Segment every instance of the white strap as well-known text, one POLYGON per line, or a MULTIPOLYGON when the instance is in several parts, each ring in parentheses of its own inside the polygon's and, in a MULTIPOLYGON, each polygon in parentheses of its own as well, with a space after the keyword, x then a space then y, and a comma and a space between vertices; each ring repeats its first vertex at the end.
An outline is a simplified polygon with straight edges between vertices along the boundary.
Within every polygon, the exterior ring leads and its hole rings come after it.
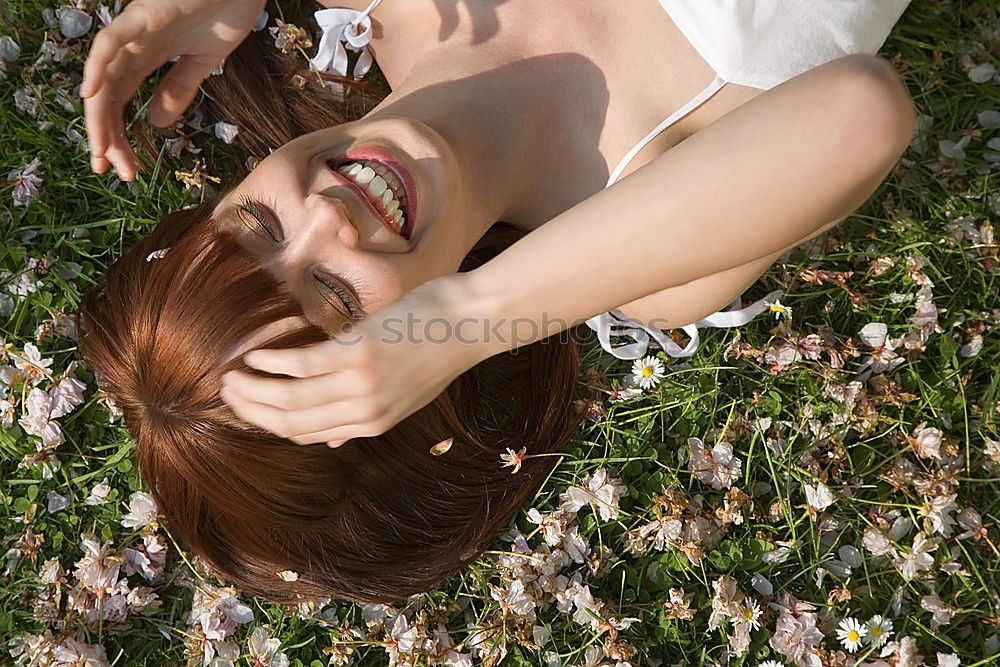
POLYGON ((664 120, 629 151, 613 170, 605 188, 609 187, 615 183, 630 162, 646 145, 667 128, 682 117, 689 113, 717 92, 727 82, 721 75, 716 74, 712 82, 685 104, 664 120))
POLYGON ((681 327, 691 339, 687 345, 682 348, 662 330, 645 326, 630 319, 617 309, 601 313, 585 321, 588 327, 595 331, 603 349, 620 359, 636 359, 646 354, 650 337, 654 339, 670 357, 689 357, 697 350, 700 340, 698 329, 708 327, 716 328, 740 326, 746 323, 768 308, 764 301, 771 302, 783 295, 783 290, 775 290, 748 306, 741 308, 741 298, 737 297, 730 305, 731 310, 725 311, 720 310, 694 323, 681 327), (611 335, 631 337, 635 342, 612 347, 610 340, 611 335))
POLYGON ((369 15, 383 0, 374 0, 362 11, 343 8, 329 8, 315 11, 313 16, 322 30, 322 34, 316 53, 310 60, 311 66, 318 71, 347 76, 348 57, 345 49, 344 42, 353 50, 362 52, 353 70, 354 77, 361 78, 367 73, 373 61, 373 57, 367 47, 372 39, 372 27, 369 15))

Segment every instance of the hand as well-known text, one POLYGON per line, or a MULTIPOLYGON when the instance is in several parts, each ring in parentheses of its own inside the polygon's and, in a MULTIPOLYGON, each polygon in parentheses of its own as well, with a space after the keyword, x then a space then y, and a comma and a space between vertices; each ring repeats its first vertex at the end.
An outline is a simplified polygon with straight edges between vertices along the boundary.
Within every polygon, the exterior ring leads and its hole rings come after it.
POLYGON ((96 35, 84 67, 83 82, 80 93, 84 100, 86 126, 93 170, 102 174, 112 163, 122 180, 133 180, 138 167, 138 160, 125 134, 123 115, 124 106, 133 97, 144 80, 154 71, 175 56, 180 56, 157 87, 148 109, 148 118, 152 124, 162 127, 171 125, 191 103, 201 83, 249 34, 263 10, 265 0, 132 0, 119 15, 96 35))
POLYGON ((236 371, 225 374, 221 397, 240 418, 298 444, 325 442, 333 448, 352 438, 381 435, 437 397, 459 375, 493 353, 475 340, 470 327, 461 343, 454 335, 444 336, 445 329, 454 334, 457 321, 469 315, 473 303, 458 273, 428 281, 394 302, 354 324, 350 331, 330 340, 300 348, 251 351, 243 359, 249 366, 266 372, 289 375, 294 379, 264 378, 236 371))

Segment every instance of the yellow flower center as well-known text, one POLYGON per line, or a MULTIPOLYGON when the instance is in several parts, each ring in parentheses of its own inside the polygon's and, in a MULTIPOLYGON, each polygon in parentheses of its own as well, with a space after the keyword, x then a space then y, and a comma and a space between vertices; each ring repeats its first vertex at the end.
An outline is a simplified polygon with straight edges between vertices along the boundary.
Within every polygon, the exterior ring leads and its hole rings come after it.
POLYGON ((747 620, 752 620, 754 615, 753 610, 749 608, 745 608, 742 610, 743 614, 747 620))
POLYGON ((645 377, 649 377, 653 374, 653 370, 652 367, 647 367, 642 368, 642 375, 645 377))
POLYGON ((853 630, 848 633, 847 637, 850 642, 855 642, 859 641, 860 637, 859 633, 853 630))
POLYGON ((870 630, 870 634, 874 637, 882 636, 881 635, 883 632, 881 626, 875 625, 870 630))
POLYGON ((776 312, 785 312, 785 308, 783 306, 775 304, 771 304, 769 307, 771 311, 776 312))

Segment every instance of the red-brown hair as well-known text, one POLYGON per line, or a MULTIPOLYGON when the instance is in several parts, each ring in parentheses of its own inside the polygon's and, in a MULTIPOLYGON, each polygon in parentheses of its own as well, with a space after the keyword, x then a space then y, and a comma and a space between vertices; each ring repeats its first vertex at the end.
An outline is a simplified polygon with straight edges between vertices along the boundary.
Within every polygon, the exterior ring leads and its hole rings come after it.
MULTIPOLYGON (((322 444, 300 446, 240 420, 219 397, 220 377, 233 368, 260 375, 237 358, 218 363, 228 349, 265 325, 290 316, 304 316, 299 305, 263 265, 232 236, 218 228, 210 215, 223 191, 195 207, 172 212, 107 269, 98 285, 84 295, 78 313, 80 356, 121 411, 134 439, 138 469, 172 532, 241 590, 276 601, 329 598, 390 603, 430 589, 478 557, 543 482, 558 457, 529 458, 515 475, 499 464, 504 449, 526 447, 528 455, 562 452, 583 418, 571 405, 580 365, 576 336, 553 337, 486 360, 458 377, 439 397, 380 437, 358 438, 335 450, 322 444), (452 436, 455 444, 441 457, 430 454, 431 446, 452 436), (145 260, 152 251, 171 248, 161 259, 145 260), (299 576, 288 583, 278 573, 289 569, 299 576)), ((241 127, 230 153, 232 173, 245 173, 245 160, 308 132, 363 115, 378 98, 367 85, 347 83, 349 95, 335 113, 328 90, 308 84, 299 89, 287 84, 298 71, 315 80, 302 61, 275 49, 266 30, 251 35, 227 60, 223 74, 205 81, 208 112, 241 127)), ((469 254, 460 270, 474 269, 514 241, 522 232, 498 222, 469 254)), ((311 325, 262 341, 260 348, 298 347, 328 339, 326 331, 311 325)), ((281 3, 287 20, 313 26, 307 3, 281 3)), ((142 126, 139 149, 155 159, 154 130, 142 126)))

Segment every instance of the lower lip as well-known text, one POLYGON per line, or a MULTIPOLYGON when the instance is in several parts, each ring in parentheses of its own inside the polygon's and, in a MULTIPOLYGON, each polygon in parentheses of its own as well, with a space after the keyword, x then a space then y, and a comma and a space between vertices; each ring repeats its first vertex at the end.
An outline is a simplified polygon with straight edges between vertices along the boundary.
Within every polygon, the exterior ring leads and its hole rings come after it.
POLYGON ((349 161, 369 160, 380 163, 392 172, 402 185, 407 201, 407 230, 405 238, 412 239, 417 217, 417 193, 413 179, 408 170, 402 166, 393 154, 382 148, 373 146, 350 148, 343 155, 332 158, 328 161, 331 168, 335 170, 343 164, 349 161))

